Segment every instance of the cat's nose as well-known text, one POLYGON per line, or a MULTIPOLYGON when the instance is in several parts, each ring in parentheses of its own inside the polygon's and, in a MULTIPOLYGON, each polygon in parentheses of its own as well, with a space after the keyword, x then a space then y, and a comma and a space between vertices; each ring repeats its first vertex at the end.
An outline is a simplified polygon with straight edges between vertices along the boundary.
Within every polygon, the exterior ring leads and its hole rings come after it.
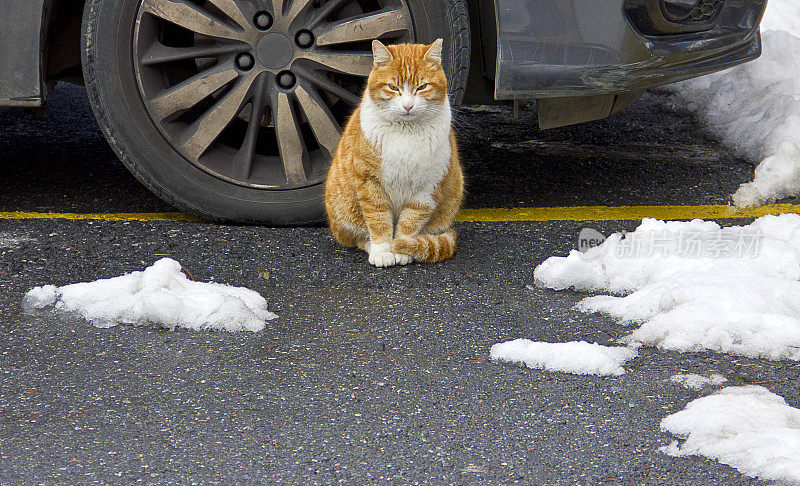
POLYGON ((407 113, 410 113, 414 105, 413 103, 404 103, 403 106, 407 113))

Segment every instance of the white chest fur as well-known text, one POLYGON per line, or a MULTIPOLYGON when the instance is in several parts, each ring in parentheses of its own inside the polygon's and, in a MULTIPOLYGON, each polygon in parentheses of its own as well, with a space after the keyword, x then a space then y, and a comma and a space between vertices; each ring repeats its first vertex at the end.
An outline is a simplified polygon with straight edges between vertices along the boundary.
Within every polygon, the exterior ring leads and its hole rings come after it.
POLYGON ((433 205, 432 194, 447 172, 450 160, 450 144, 449 140, 451 116, 448 102, 439 113, 429 119, 406 121, 388 121, 377 112, 378 108, 372 103, 367 101, 362 105, 361 128, 368 140, 379 150, 382 159, 381 166, 382 184, 392 204, 396 216, 406 203, 413 201, 433 205))

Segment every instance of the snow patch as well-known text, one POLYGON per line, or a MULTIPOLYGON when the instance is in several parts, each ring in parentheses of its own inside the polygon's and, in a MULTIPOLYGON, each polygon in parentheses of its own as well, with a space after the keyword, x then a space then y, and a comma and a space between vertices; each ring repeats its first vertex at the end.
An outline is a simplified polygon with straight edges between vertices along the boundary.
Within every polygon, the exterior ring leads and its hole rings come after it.
POLYGON ((785 214, 780 216, 763 216, 747 226, 721 228, 717 223, 700 220, 685 222, 645 219, 633 233, 613 233, 604 243, 583 253, 574 250, 566 257, 551 257, 536 268, 534 274, 536 285, 559 290, 570 288, 580 291, 603 291, 618 295, 602 295, 585 298, 576 305, 579 311, 604 313, 623 323, 641 325, 620 342, 635 345, 649 345, 683 352, 708 350, 763 358, 800 360, 800 215, 785 214))
POLYGON ((749 476, 765 480, 800 482, 800 409, 789 406, 783 398, 760 386, 727 387, 711 395, 694 400, 681 411, 664 418, 661 423, 661 430, 686 440, 680 446, 677 441, 659 449, 671 456, 701 455, 731 466, 749 476))
POLYGON ((772 31, 787 32, 797 37, 800 37, 800 8, 797 3, 792 0, 770 0, 764 16, 760 25, 762 32, 772 31))
POLYGON ((278 317, 267 310, 267 302, 259 293, 249 289, 221 284, 196 282, 188 279, 181 270, 182 266, 173 259, 163 258, 144 270, 132 272, 118 277, 57 287, 51 284, 31 289, 23 298, 25 308, 42 309, 52 305, 57 311, 77 314, 99 327, 110 327, 120 324, 153 324, 172 329, 180 327, 196 330, 220 329, 230 331, 259 331, 263 329, 266 321, 278 317))
POLYGON ((749 160, 762 161, 756 169, 754 181, 742 185, 733 196, 735 206, 742 208, 760 205, 800 193, 800 3, 795 0, 770 0, 761 24, 763 53, 759 59, 725 71, 682 82, 675 85, 673 91, 691 111, 699 115, 721 139, 741 156, 749 160))
POLYGON ((719 374, 712 374, 709 378, 698 374, 677 374, 670 377, 670 381, 680 384, 686 388, 697 390, 699 390, 707 386, 717 386, 727 381, 725 377, 719 374))
POLYGON ((537 342, 525 339, 518 339, 493 345, 490 351, 491 359, 526 365, 531 368, 585 375, 617 376, 626 373, 622 366, 627 361, 637 356, 638 352, 634 349, 623 347, 608 347, 583 341, 577 342, 557 343, 537 342))

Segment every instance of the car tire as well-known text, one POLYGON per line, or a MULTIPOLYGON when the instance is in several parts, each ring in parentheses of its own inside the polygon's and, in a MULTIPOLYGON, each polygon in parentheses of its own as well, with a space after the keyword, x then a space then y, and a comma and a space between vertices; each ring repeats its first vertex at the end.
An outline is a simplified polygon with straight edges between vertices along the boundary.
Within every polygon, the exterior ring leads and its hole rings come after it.
MULTIPOLYGON (((282 72, 246 73, 254 58, 259 70, 263 65, 275 70, 282 60, 275 60, 279 48, 259 49, 263 43, 251 44, 251 54, 228 52, 209 62, 237 79, 211 93, 199 104, 188 107, 187 98, 195 102, 200 84, 189 86, 176 96, 182 86, 209 72, 208 64, 193 69, 208 60, 152 57, 154 46, 166 49, 229 49, 228 38, 207 46, 204 32, 187 34, 174 22, 188 22, 186 12, 216 15, 221 29, 229 29, 233 18, 245 19, 248 13, 225 16, 225 8, 239 0, 88 0, 84 12, 82 38, 82 60, 87 93, 98 122, 109 143, 126 167, 151 191, 175 207, 209 220, 277 224, 306 224, 324 220, 324 176, 337 135, 330 127, 344 122, 343 99, 357 104, 357 98, 333 95, 323 91, 311 96, 299 90, 306 78, 284 75, 300 63, 293 59, 282 72), (300 153, 300 175, 285 166, 284 145, 300 153), (223 165, 235 155, 237 160, 249 160, 249 169, 237 172, 223 165), (208 130, 208 126, 218 129, 229 114, 234 113, 229 125, 217 132, 208 130), (170 110, 180 109, 163 118, 163 99, 168 99, 170 110), (318 135, 315 120, 327 127, 326 139, 318 135), (292 144, 280 140, 305 138, 311 141, 292 144), (181 15, 163 13, 177 5, 181 15), (283 78, 296 83, 288 92, 283 78), (256 112, 253 107, 274 103, 256 112), (290 124, 280 113, 291 114, 290 124), (238 153, 231 148, 242 140, 238 153), (264 101, 252 93, 264 93, 264 101), (241 96, 251 96, 248 102, 241 101, 241 96), (243 88, 246 79, 255 81, 243 88)), ((469 65, 470 40, 468 14, 464 0, 386 0, 401 5, 410 16, 412 27, 400 32, 418 42, 430 42, 440 37, 445 38, 444 63, 450 81, 452 103, 458 104, 463 98, 469 65)), ((350 73, 333 71, 321 74, 356 93, 350 73)), ((363 17, 372 4, 383 5, 380 0, 340 0, 345 6, 356 5, 363 17)), ((316 44, 335 39, 341 30, 332 29, 312 39, 316 44)), ((314 11, 285 21, 287 26, 298 19, 313 18, 314 11)), ((302 39, 296 34, 292 52, 297 52, 302 39)), ((280 33, 292 43, 290 27, 280 33)), ((345 38, 343 46, 363 45, 345 38)), ((256 17, 252 21, 259 28, 267 24, 256 17)), ((279 14, 294 10, 293 2, 279 14)), ((308 8, 320 8, 316 2, 308 8)))

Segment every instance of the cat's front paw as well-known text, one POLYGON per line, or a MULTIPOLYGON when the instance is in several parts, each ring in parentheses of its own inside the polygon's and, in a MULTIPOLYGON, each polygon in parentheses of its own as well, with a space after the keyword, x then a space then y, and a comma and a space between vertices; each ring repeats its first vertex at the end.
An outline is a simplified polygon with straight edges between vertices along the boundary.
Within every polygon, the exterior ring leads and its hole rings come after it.
POLYGON ((383 243, 379 244, 371 244, 369 251, 369 263, 377 267, 389 267, 397 264, 395 254, 391 251, 389 243, 383 243))
POLYGON ((414 260, 413 256, 408 254, 402 253, 394 253, 395 259, 397 265, 406 265, 412 263, 414 260))
POLYGON ((374 253, 370 254, 369 259, 369 263, 377 267, 390 267, 396 265, 396 261, 395 254, 391 252, 382 252, 378 253, 374 253))

